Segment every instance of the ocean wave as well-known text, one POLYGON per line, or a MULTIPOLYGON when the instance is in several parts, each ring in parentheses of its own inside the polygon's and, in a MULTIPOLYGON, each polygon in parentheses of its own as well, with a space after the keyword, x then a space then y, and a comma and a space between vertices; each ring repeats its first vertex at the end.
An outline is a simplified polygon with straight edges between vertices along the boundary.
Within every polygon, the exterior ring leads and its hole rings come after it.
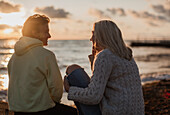
POLYGON ((7 70, 7 67, 0 67, 0 71, 3 70, 7 70))
POLYGON ((7 94, 7 90, 0 90, 0 101, 8 102, 7 94))
POLYGON ((0 90, 0 95, 7 95, 7 90, 0 90))
POLYGON ((170 78, 170 71, 166 71, 164 72, 153 73, 145 74, 140 75, 141 77, 142 84, 144 84, 150 82, 157 81, 165 79, 169 80, 170 78))
POLYGON ((166 65, 168 66, 160 66, 160 68, 170 68, 170 65, 166 65))
POLYGON ((69 65, 60 65, 59 68, 62 69, 67 69, 65 68, 69 65))
POLYGON ((0 55, 9 55, 14 53, 0 53, 0 55))
POLYGON ((9 47, 11 46, 0 46, 0 49, 10 49, 15 48, 13 46, 9 47))
POLYGON ((151 55, 141 56, 136 56, 135 59, 139 61, 149 62, 153 61, 151 62, 157 61, 161 59, 162 60, 169 60, 170 58, 170 54, 149 54, 151 55))

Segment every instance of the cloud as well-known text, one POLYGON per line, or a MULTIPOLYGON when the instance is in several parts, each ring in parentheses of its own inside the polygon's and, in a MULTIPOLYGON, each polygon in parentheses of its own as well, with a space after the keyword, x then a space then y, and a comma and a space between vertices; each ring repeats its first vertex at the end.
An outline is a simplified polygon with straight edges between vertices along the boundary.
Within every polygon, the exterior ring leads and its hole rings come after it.
POLYGON ((19 12, 20 10, 21 5, 15 5, 6 1, 0 1, 0 12, 5 13, 19 12))
POLYGON ((170 0, 166 0, 163 4, 164 8, 166 9, 170 9, 170 0))
POLYGON ((147 0, 145 1, 149 2, 150 5, 151 3, 150 7, 157 13, 165 16, 169 16, 166 18, 170 18, 170 0, 147 0))
POLYGON ((129 14, 136 18, 140 17, 140 14, 133 10, 129 10, 129 12, 128 10, 129 14))
POLYGON ((84 21, 82 20, 76 20, 77 23, 84 23, 84 21))
POLYGON ((151 8, 155 9, 153 10, 159 13, 164 13, 165 11, 164 6, 162 5, 151 5, 151 8))
POLYGON ((38 7, 34 9, 34 11, 40 13, 45 14, 51 18, 68 18, 68 15, 70 15, 70 13, 65 11, 64 9, 56 9, 52 6, 48 6, 43 8, 38 8, 38 7))
POLYGON ((155 23, 151 22, 146 23, 151 26, 158 27, 159 25, 155 23))
POLYGON ((12 27, 14 31, 14 32, 19 33, 20 33, 20 31, 22 28, 23 27, 18 25, 13 27, 12 27))
POLYGON ((170 22, 170 18, 169 20, 166 16, 156 15, 150 13, 145 11, 143 12, 129 11, 128 13, 134 17, 136 18, 143 19, 145 22, 146 23, 150 26, 159 27, 157 26, 162 26, 163 23, 169 23, 170 22))
POLYGON ((102 11, 97 9, 90 8, 88 11, 88 13, 92 16, 94 16, 100 18, 111 18, 102 11))
POLYGON ((170 20, 165 17, 166 16, 155 15, 145 11, 143 12, 129 11, 129 14, 136 18, 141 18, 149 21, 153 21, 164 22, 170 22, 170 20))
POLYGON ((165 2, 169 2, 169 0, 146 0, 144 1, 151 2, 155 2, 153 3, 158 2, 156 3, 161 2, 159 3, 165 2))
POLYGON ((6 29, 13 29, 13 32, 20 33, 20 31, 22 28, 23 27, 18 25, 13 27, 14 26, 10 26, 5 24, 0 24, 0 30, 2 30, 2 31, 6 29))
POLYGON ((0 24, 0 30, 4 30, 8 28, 10 28, 10 26, 5 24, 0 24))
POLYGON ((151 5, 151 8, 156 12, 164 15, 170 17, 170 7, 168 8, 169 7, 165 8, 165 6, 161 5, 151 5))
POLYGON ((125 9, 119 8, 110 8, 109 10, 109 8, 106 10, 110 12, 114 15, 118 14, 120 16, 126 16, 126 14, 124 10, 125 9))

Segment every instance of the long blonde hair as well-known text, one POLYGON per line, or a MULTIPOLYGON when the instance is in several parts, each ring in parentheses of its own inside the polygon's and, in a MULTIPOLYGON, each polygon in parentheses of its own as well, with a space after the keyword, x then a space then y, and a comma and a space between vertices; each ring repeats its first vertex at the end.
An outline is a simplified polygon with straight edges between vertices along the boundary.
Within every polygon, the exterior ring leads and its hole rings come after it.
POLYGON ((129 47, 128 48, 125 44, 123 40, 121 31, 120 30, 117 25, 113 22, 109 20, 101 20, 103 21, 96 22, 94 25, 94 33, 96 40, 97 43, 98 41, 98 45, 99 44, 104 48, 110 49, 114 54, 122 58, 124 58, 128 60, 131 60, 132 58, 132 51, 129 47))

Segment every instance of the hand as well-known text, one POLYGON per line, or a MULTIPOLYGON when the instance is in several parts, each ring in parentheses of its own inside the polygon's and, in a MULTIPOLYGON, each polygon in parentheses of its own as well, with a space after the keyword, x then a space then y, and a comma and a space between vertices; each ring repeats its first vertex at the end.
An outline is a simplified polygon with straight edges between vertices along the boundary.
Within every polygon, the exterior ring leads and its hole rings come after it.
POLYGON ((64 87, 66 92, 68 92, 70 87, 69 83, 66 77, 68 77, 66 76, 68 75, 64 76, 64 87))

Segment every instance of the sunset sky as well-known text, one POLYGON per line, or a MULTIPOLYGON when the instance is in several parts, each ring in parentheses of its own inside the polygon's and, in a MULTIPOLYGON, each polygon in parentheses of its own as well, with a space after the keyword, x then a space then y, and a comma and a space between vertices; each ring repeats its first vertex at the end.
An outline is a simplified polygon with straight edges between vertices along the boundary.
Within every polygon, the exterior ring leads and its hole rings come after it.
POLYGON ((170 0, 0 0, 0 39, 9 38, 19 38, 21 35, 21 29, 24 22, 30 15, 37 13, 44 14, 50 17, 51 20, 50 25, 50 32, 53 39, 60 39, 58 40, 67 39, 89 39, 91 35, 91 32, 94 22, 104 19, 108 19, 116 22, 122 31, 124 39, 134 39, 141 38, 139 39, 148 38, 146 39, 169 37, 170 40, 170 0))

